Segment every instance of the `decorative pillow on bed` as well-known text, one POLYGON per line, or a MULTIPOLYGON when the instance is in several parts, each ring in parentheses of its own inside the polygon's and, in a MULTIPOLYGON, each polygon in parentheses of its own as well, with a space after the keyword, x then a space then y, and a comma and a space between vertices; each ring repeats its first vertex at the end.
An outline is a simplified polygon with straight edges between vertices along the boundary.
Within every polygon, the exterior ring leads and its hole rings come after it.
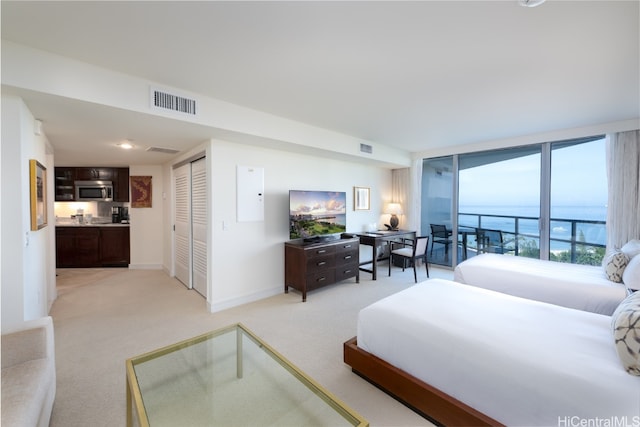
POLYGON ((620 250, 616 250, 607 256, 603 262, 604 270, 607 279, 621 284, 622 280, 623 273, 629 261, 628 257, 625 253, 620 250))
POLYGON ((623 246, 622 245, 621 251, 623 252, 631 259, 640 254, 640 240, 635 239, 628 242, 623 246))
POLYGON ((640 290, 640 255, 636 255, 633 259, 630 260, 623 273, 622 279, 625 285, 628 289, 636 290, 640 290))
POLYGON ((640 376, 640 291, 632 294, 623 300, 612 315, 612 327, 616 349, 623 366, 628 373, 636 376, 640 376))

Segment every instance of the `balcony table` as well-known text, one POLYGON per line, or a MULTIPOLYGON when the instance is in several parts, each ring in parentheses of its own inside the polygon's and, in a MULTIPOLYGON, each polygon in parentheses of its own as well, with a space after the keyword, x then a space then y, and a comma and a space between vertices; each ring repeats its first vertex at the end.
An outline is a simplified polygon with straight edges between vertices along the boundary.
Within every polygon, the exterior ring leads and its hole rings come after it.
POLYGON ((458 227, 458 233, 462 238, 462 246, 463 250, 462 254, 463 260, 466 260, 468 256, 467 252, 468 244, 468 236, 471 235, 477 235, 477 230, 478 229, 469 227, 461 226, 462 227, 458 227))

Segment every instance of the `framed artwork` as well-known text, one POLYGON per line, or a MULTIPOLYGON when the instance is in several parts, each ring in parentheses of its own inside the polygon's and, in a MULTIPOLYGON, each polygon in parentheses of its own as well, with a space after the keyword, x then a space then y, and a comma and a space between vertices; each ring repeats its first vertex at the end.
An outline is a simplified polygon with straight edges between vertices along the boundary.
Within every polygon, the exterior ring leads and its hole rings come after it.
POLYGON ((30 180, 30 204, 31 230, 34 231, 41 229, 47 225, 47 211, 46 188, 46 168, 36 160, 32 159, 29 160, 30 180))
POLYGON ((354 187, 354 210, 370 210, 370 188, 366 187, 354 187))
POLYGON ((152 176, 130 176, 131 192, 131 208, 152 208, 152 176))

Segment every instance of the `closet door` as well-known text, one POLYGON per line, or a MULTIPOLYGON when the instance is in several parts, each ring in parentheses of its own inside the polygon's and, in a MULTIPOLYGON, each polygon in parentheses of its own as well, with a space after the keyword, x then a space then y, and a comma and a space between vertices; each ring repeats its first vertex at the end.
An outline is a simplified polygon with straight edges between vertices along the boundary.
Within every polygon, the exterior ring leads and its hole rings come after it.
POLYGON ((190 289, 192 288, 191 275, 191 203, 190 199, 191 189, 191 164, 188 163, 174 170, 174 185, 175 197, 174 216, 175 220, 174 227, 175 251, 174 257, 175 273, 176 278, 184 284, 190 289))
POLYGON ((192 256, 193 288, 207 298, 207 199, 206 160, 204 158, 191 163, 191 200, 192 250, 192 256))

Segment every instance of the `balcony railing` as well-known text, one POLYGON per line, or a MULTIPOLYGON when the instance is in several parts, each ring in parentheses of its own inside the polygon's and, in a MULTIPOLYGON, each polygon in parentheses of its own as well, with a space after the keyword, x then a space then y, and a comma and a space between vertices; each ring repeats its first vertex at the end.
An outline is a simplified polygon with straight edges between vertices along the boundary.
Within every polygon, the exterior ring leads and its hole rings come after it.
MULTIPOLYGON (((600 265, 605 252, 606 242, 606 222, 593 220, 550 218, 550 260, 583 264, 600 265)), ((479 213, 459 213, 459 227, 465 227, 501 230, 505 241, 511 241, 511 248, 515 248, 515 255, 537 258, 540 256, 539 245, 540 240, 539 223, 539 217, 478 214, 479 213)), ((467 248, 478 250, 478 243, 471 238, 467 248)))

